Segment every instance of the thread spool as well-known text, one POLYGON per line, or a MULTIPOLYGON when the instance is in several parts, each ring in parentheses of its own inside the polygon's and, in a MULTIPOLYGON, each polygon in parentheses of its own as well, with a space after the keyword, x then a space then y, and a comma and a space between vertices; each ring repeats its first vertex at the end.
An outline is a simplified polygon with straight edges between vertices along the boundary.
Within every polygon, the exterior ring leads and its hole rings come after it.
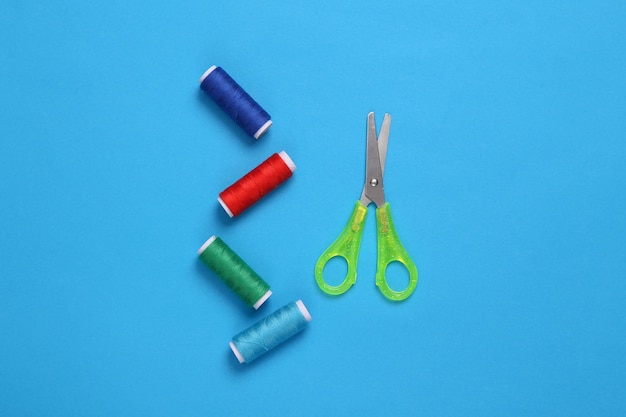
POLYGON ((229 344, 230 347, 240 363, 244 362, 249 363, 295 335, 304 329, 312 319, 310 314, 301 300, 288 304, 261 320, 247 329, 234 336, 229 344))
POLYGON ((257 139, 268 130, 272 123, 270 115, 227 73, 221 67, 215 66, 211 66, 199 79, 201 89, 212 98, 221 109, 239 126, 250 136, 257 139))
POLYGON ((290 177, 291 177, 296 168, 294 163, 284 150, 271 156, 251 171, 246 174, 219 194, 218 201, 230 217, 237 216, 279 185, 290 177))
POLYGON ((248 264, 217 236, 211 236, 198 250, 199 259, 205 264, 235 293, 249 306, 258 309, 272 294, 269 284, 262 279, 248 264))

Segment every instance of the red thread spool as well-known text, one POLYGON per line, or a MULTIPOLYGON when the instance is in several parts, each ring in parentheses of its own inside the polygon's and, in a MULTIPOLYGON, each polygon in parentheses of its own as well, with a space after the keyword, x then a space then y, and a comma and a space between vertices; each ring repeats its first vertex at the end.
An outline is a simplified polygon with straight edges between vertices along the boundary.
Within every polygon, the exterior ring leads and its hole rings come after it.
POLYGON ((264 196, 290 177, 297 168, 286 152, 282 151, 271 156, 236 182, 224 190, 219 195, 218 201, 231 218, 240 214, 259 200, 264 196))

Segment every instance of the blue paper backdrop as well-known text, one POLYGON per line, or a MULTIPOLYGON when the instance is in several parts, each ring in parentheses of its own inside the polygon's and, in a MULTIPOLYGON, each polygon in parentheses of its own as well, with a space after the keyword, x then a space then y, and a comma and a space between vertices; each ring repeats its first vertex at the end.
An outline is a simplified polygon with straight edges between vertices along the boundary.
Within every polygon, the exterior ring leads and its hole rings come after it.
POLYGON ((626 4, 622 1, 352 1, 279 2, 2 0, 0 12, 0 416, 244 416, 418 415, 423 416, 623 416, 626 409, 626 4), (356 286, 339 298, 328 298, 314 284, 313 267, 318 256, 342 229, 361 190, 364 171, 366 113, 393 114, 385 186, 400 237, 418 266, 421 278, 413 297, 396 305, 384 299, 374 285, 376 232, 372 212, 367 221, 356 286), (232 336, 275 309, 301 297, 314 319, 305 332, 250 365, 239 365, 227 346, 232 336), (196 250, 211 234, 218 234, 270 283, 275 294, 259 312, 250 311, 197 260, 196 250), (274 126, 257 143, 247 137, 198 89, 197 78, 212 64, 221 65, 273 115, 274 126), (216 202, 217 193, 273 153, 286 149, 298 167, 294 177, 239 218, 230 221, 216 202))

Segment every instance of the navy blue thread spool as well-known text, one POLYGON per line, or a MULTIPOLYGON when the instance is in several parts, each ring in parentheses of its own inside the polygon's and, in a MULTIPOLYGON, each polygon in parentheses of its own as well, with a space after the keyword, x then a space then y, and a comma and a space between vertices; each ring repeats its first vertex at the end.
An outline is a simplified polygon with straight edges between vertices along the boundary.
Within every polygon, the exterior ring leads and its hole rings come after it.
POLYGON ((216 66, 211 66, 200 78, 200 88, 215 101, 218 106, 239 126, 250 136, 257 139, 268 130, 272 123, 270 114, 262 108, 237 82, 220 67, 216 66))

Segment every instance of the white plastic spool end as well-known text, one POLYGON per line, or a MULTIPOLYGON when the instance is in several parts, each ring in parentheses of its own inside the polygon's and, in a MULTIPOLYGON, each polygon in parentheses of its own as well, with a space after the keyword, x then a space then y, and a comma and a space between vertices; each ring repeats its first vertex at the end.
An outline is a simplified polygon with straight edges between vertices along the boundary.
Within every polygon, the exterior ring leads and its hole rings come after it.
POLYGON ((256 310, 272 295, 272 291, 270 290, 268 290, 253 306, 254 309, 256 310))
POLYGON ((296 170, 296 166, 292 159, 289 157, 287 153, 283 150, 284 151, 279 152, 279 156, 282 158, 285 163, 290 169, 292 172, 292 173, 296 170))
POLYGON ((260 137, 262 135, 269 129, 272 124, 272 120, 269 120, 263 124, 257 131, 254 135, 254 138, 258 140, 260 137))
POLYGON ((217 67, 218 66, 212 65, 208 70, 203 73, 199 80, 199 82, 201 85, 203 81, 207 78, 210 73, 214 71, 217 67))
POLYGON ((302 301, 303 300, 297 300, 296 303, 297 306, 300 311, 306 320, 309 322, 312 320, 312 317, 302 301))
POLYGON ((245 359, 237 348, 233 341, 229 342, 229 344, 231 349, 237 358, 240 364, 245 362, 245 359))
POLYGON ((228 207, 225 202, 220 198, 222 197, 218 197, 218 199, 217 199, 219 203, 229 216, 230 218, 234 217, 233 213, 232 212, 228 207))
POLYGON ((197 252, 199 256, 200 255, 211 245, 216 238, 215 234, 214 236, 213 234, 198 250, 197 252))

